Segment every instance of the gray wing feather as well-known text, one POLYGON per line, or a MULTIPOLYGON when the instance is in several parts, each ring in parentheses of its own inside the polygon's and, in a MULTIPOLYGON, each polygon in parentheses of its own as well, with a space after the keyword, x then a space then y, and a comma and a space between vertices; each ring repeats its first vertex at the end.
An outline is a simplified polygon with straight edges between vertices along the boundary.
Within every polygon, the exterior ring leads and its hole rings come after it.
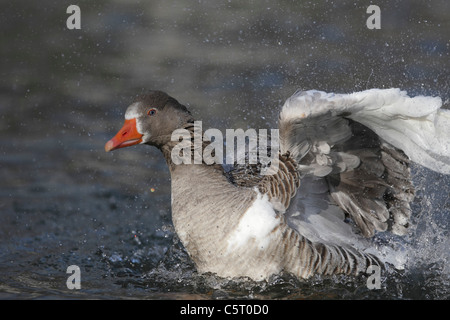
POLYGON ((414 189, 411 182, 408 158, 402 151, 393 147, 384 141, 369 128, 347 117, 357 110, 356 102, 347 96, 339 96, 313 91, 294 95, 296 103, 287 101, 280 116, 280 130, 281 152, 289 150, 297 161, 301 176, 323 177, 328 182, 330 200, 339 206, 356 223, 364 237, 372 237, 376 231, 390 230, 397 234, 405 234, 411 211, 409 205, 414 196, 414 189))

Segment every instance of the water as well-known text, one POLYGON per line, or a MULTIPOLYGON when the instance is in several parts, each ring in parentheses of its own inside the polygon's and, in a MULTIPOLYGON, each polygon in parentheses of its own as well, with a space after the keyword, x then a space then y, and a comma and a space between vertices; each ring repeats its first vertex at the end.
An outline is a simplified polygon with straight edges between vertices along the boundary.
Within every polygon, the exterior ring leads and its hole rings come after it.
POLYGON ((414 202, 413 226, 409 235, 401 239, 390 237, 377 241, 394 241, 408 252, 409 261, 405 270, 383 272, 381 290, 369 290, 366 285, 367 276, 315 277, 307 281, 284 275, 273 276, 268 282, 256 283, 243 279, 230 280, 198 274, 173 232, 170 215, 170 177, 160 152, 144 145, 106 154, 103 145, 122 126, 124 110, 134 95, 149 89, 160 89, 166 91, 188 106, 205 128, 270 128, 275 126, 280 104, 298 88, 348 92, 375 87, 399 87, 414 94, 432 94, 449 100, 449 52, 448 33, 450 26, 448 1, 379 1, 382 17, 381 30, 369 30, 365 27, 367 2, 262 2, 120 1, 79 2, 82 17, 81 30, 66 30, 66 5, 55 1, 13 1, 0 3, 1 48, 0 109, 0 298, 66 298, 221 299, 228 298, 331 299, 449 299, 449 202, 450 178, 417 167, 413 168, 418 195, 414 202), (66 286, 68 265, 79 265, 81 270, 81 290, 69 290, 66 286))

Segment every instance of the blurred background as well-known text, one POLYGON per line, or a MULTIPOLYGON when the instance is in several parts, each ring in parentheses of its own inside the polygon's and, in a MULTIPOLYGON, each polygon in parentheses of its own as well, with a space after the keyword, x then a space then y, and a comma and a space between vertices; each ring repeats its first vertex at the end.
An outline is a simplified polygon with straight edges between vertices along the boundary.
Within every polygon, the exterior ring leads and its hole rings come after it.
POLYGON ((198 275, 173 233, 170 214, 170 177, 164 161, 158 150, 143 145, 105 154, 104 145, 121 127, 125 110, 135 95, 154 89, 166 91, 188 107, 196 118, 203 121, 203 128, 274 128, 282 102, 299 88, 347 93, 372 88, 399 87, 410 94, 439 96, 445 101, 450 98, 450 2, 445 0, 415 1, 189 1, 137 0, 77 1, 81 11, 81 30, 69 30, 66 26, 68 1, 0 1, 0 298, 53 298, 57 297, 106 298, 219 298, 223 297, 306 298, 449 298, 449 200, 450 178, 413 167, 418 193, 415 203, 415 229, 402 245, 414 247, 412 267, 400 274, 386 277, 382 291, 366 290, 364 283, 342 277, 302 282, 283 275, 266 284, 246 284, 198 275), (82 290, 68 291, 66 268, 73 264, 81 266, 82 290), (366 9, 372 3, 381 8, 381 29, 368 30, 366 9))

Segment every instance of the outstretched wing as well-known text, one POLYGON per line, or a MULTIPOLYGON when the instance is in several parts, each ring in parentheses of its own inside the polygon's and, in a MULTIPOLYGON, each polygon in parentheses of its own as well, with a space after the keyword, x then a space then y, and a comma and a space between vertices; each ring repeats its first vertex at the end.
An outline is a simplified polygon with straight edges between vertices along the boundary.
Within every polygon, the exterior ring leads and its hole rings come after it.
MULTIPOLYGON (((414 197, 409 168, 409 159, 436 171, 450 174, 450 111, 440 109, 442 99, 422 96, 411 98, 398 89, 374 89, 352 94, 333 94, 317 91, 298 92, 286 101, 280 114, 280 153, 289 153, 297 161, 299 170, 302 176, 325 181, 332 200, 351 217, 366 237, 372 236, 376 230, 383 231, 389 229, 398 234, 403 234, 406 230, 410 213, 409 203, 414 197)), ((309 193, 300 186, 300 194, 309 193)))

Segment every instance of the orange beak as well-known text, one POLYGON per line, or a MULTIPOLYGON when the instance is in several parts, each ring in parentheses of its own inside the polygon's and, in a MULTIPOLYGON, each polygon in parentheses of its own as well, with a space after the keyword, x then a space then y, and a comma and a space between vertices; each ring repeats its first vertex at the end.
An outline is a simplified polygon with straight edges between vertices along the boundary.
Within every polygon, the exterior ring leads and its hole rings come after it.
POLYGON ((142 137, 143 135, 138 132, 136 126, 136 119, 132 118, 134 119, 126 120, 123 126, 115 136, 105 144, 105 151, 108 152, 117 149, 134 145, 138 144, 142 142, 142 137))

